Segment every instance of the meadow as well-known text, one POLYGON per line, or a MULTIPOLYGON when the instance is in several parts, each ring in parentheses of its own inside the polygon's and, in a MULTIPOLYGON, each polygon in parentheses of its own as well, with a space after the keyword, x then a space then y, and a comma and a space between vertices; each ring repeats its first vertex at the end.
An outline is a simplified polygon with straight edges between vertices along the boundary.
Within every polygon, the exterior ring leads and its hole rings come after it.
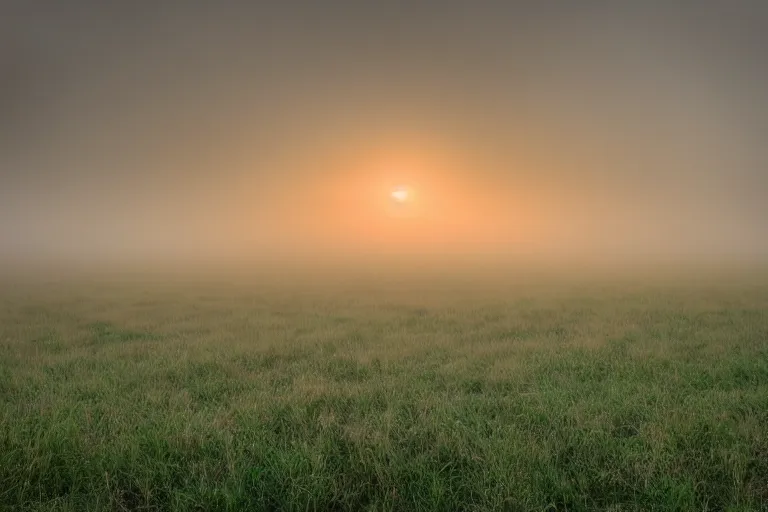
POLYGON ((768 510, 768 283, 767 279, 598 282, 519 281, 511 277, 484 281, 391 279, 283 284, 280 280, 198 284, 151 281, 63 281, 2 287, 0 301, 0 511, 227 510, 301 510, 716 511, 768 510))

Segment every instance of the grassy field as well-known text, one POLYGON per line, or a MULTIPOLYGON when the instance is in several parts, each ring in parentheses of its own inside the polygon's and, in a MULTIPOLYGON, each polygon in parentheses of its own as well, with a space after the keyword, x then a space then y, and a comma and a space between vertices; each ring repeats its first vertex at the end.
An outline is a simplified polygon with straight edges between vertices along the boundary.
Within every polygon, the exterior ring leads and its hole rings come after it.
POLYGON ((0 510, 563 510, 768 510, 768 285, 765 280, 725 283, 537 285, 533 283, 412 282, 407 279, 377 283, 293 286, 261 283, 222 285, 69 283, 3 288, 0 299, 0 510))

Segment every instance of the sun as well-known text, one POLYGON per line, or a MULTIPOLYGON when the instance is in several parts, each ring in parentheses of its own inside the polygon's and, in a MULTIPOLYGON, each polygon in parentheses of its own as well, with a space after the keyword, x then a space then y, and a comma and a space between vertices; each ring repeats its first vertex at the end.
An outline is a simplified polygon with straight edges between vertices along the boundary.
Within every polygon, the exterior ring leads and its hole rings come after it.
POLYGON ((393 201, 400 204, 408 202, 411 197, 410 191, 407 187, 403 186, 398 186, 393 189, 390 195, 393 201))

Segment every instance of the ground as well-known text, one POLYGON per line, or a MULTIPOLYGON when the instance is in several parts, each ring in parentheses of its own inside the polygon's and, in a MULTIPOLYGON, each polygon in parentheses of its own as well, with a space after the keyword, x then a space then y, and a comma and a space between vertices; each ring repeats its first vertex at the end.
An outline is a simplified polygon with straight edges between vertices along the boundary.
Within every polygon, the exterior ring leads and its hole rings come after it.
POLYGON ((467 281, 414 282, 400 281, 282 286, 278 281, 199 285, 149 282, 61 282, 4 288, 0 312, 0 510, 666 510, 768 510, 768 284, 764 281, 659 283, 520 284, 511 278, 480 287, 467 281))

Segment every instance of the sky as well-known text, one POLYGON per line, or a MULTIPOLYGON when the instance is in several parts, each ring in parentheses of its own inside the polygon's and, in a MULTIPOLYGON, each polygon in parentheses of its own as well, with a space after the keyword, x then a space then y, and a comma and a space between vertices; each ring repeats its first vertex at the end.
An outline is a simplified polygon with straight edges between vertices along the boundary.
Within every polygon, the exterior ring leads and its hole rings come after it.
POLYGON ((329 263, 419 261, 436 264, 463 258, 467 261, 638 262, 768 262, 768 31, 768 4, 759 1, 639 2, 372 2, 330 0, 323 2, 126 2, 5 0, 0 9, 0 263, 9 268, 16 263, 258 266, 276 262, 329 263), (399 204, 390 195, 400 185, 412 191, 408 200, 399 204))

